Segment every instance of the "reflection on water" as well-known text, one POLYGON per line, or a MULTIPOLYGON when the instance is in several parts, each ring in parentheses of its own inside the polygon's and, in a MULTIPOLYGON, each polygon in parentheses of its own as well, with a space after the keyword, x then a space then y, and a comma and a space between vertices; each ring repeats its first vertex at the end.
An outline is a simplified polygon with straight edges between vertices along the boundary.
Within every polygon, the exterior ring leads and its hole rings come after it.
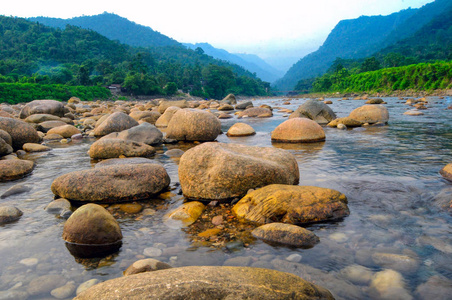
MULTIPOLYGON (((43 275, 56 274, 77 285, 94 278, 102 281, 119 276, 133 262, 144 257, 153 257, 176 267, 190 265, 237 265, 270 268, 293 273, 330 289, 338 299, 363 299, 375 296, 369 290, 370 280, 358 280, 351 275, 350 270, 365 270, 372 275, 386 268, 392 268, 399 272, 406 282, 406 290, 415 297, 423 299, 416 290, 433 276, 452 279, 452 232, 451 217, 440 207, 450 202, 452 184, 444 180, 437 172, 452 159, 452 113, 438 98, 431 102, 423 117, 402 115, 408 108, 400 99, 385 99, 390 113, 390 125, 382 127, 367 127, 345 130, 325 127, 326 142, 310 144, 271 144, 270 132, 287 118, 275 109, 274 117, 266 119, 233 119, 221 120, 224 133, 234 122, 248 123, 257 131, 255 136, 230 138, 224 134, 217 137, 219 142, 282 148, 294 154, 299 164, 301 185, 311 185, 335 189, 345 194, 349 199, 350 216, 339 222, 313 225, 309 227, 321 240, 313 249, 296 249, 274 246, 249 238, 248 225, 235 223, 227 205, 220 208, 208 207, 202 218, 189 229, 172 228, 163 222, 164 215, 184 202, 180 190, 177 171, 179 159, 166 156, 164 152, 171 149, 189 150, 195 143, 181 143, 158 146, 154 159, 162 163, 170 175, 172 193, 140 202, 144 210, 137 214, 126 214, 119 205, 106 208, 118 219, 124 236, 122 247, 116 254, 100 259, 76 259, 69 253, 61 237, 64 220, 43 210, 54 197, 50 190, 51 183, 58 176, 72 171, 92 168, 94 164, 86 153, 94 140, 89 139, 65 145, 52 144, 53 151, 28 155, 37 165, 31 176, 12 182, 0 183, 0 194, 18 184, 27 184, 31 191, 13 195, 1 200, 2 205, 15 205, 24 212, 20 220, 0 227, 0 270, 0 291, 26 291, 31 280, 43 275), (224 215, 224 229, 221 235, 200 239, 197 233, 211 227, 211 218, 216 215, 224 215), (244 243, 223 245, 223 241, 243 240, 244 243)), ((339 117, 344 117, 353 109, 364 104, 364 101, 338 101, 334 98, 331 107, 339 117)), ((282 105, 283 101, 272 99, 263 103, 295 110, 305 100, 293 100, 291 105, 282 105)))

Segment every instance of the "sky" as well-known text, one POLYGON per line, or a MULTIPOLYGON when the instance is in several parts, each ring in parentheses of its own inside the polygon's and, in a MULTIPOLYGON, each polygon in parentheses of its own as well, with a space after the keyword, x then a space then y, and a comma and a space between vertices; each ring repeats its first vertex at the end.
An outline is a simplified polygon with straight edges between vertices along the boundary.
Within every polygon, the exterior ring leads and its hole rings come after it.
POLYGON ((418 8, 434 0, 275 0, 229 0, 225 1, 205 0, 149 0, 145 1, 129 0, 83 0, 73 1, 51 0, 15 0, 13 1, 2 1, 0 8, 0 15, 24 17, 32 17, 43 16, 61 18, 70 18, 85 15, 95 15, 105 12, 114 13, 142 25, 147 26, 180 42, 187 43, 207 42, 217 48, 221 48, 233 53, 242 53, 255 54, 265 59, 283 58, 292 57, 297 60, 320 47, 339 20, 356 18, 363 15, 387 15, 410 7, 418 8))

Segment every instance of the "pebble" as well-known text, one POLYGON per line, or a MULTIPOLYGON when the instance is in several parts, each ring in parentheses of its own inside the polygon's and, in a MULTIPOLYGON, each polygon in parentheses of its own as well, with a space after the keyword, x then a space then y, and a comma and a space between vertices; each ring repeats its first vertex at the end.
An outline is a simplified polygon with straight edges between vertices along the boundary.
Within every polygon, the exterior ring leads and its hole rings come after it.
POLYGON ((37 258, 27 258, 23 259, 19 262, 22 264, 29 267, 37 265, 39 261, 37 258))
POLYGON ((92 279, 87 281, 86 281, 79 285, 76 290, 76 295, 78 295, 84 291, 100 282, 98 279, 92 279))
POLYGON ((295 262, 297 263, 301 261, 302 257, 302 255, 295 253, 296 254, 292 254, 287 257, 286 256, 286 260, 291 262, 295 262))
POLYGON ((329 237, 330 239, 339 243, 342 243, 348 240, 348 237, 343 233, 332 233, 334 234, 330 234, 329 237))
POLYGON ((120 210, 127 213, 131 214, 135 214, 140 212, 143 208, 140 204, 136 203, 126 203, 128 204, 124 204, 120 205, 120 210))
POLYGON ((162 250, 154 247, 147 247, 149 248, 145 248, 143 252, 144 255, 150 257, 158 257, 162 255, 162 250))
POLYGON ((212 224, 216 226, 223 224, 224 220, 222 215, 219 215, 212 218, 212 224))
POLYGON ((225 246, 227 250, 232 251, 236 251, 242 249, 244 247, 244 243, 240 240, 235 240, 237 241, 228 242, 225 246))

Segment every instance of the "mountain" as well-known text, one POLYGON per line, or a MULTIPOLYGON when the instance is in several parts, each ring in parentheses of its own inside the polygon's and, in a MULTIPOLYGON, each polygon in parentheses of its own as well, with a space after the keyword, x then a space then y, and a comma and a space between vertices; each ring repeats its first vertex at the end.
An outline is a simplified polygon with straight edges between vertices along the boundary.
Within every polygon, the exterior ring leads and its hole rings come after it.
POLYGON ((349 59, 357 59, 367 57, 399 41, 412 35, 421 28, 452 5, 451 0, 437 0, 418 9, 408 9, 386 16, 362 16, 356 19, 340 21, 329 35, 323 45, 316 51, 304 57, 291 67, 284 77, 277 81, 274 85, 280 90, 287 91, 293 89, 296 83, 300 80, 319 76, 325 73, 329 68, 336 58, 349 59))
POLYGON ((177 41, 166 36, 156 31, 149 27, 137 24, 115 14, 105 12, 102 14, 91 16, 84 16, 67 19, 40 17, 29 18, 30 21, 37 22, 44 25, 64 29, 67 24, 80 27, 86 29, 91 29, 112 40, 117 40, 125 44, 137 47, 174 46, 182 46, 177 41))
POLYGON ((264 81, 273 82, 282 76, 281 72, 277 70, 256 55, 246 54, 232 54, 225 50, 216 48, 211 45, 207 43, 195 43, 197 44, 184 43, 185 46, 191 49, 201 48, 204 52, 204 53, 217 59, 228 61, 235 64, 239 65, 253 73, 257 73, 255 74, 264 81))

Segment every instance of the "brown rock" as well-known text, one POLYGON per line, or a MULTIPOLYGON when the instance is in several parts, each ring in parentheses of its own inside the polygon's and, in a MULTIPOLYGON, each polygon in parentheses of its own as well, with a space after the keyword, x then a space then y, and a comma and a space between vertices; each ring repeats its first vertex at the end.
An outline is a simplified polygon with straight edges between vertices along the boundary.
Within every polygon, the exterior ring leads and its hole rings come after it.
POLYGON ((219 106, 218 109, 219 111, 223 111, 234 110, 234 107, 232 105, 228 104, 223 104, 219 106))
POLYGON ((51 149, 51 148, 44 145, 33 143, 27 143, 23 145, 23 150, 27 152, 41 152, 50 151, 51 149))
POLYGON ((199 217, 205 209, 205 205, 197 201, 185 202, 182 206, 181 206, 172 211, 165 216, 166 223, 171 225, 175 224, 178 227, 186 227, 194 223, 199 217))
POLYGON ((126 114, 122 112, 115 112, 107 118, 100 124, 94 129, 94 136, 103 136, 113 132, 119 132, 133 127, 139 125, 138 122, 126 114))
POLYGON ((34 114, 29 116, 24 120, 24 121, 28 123, 37 123, 35 124, 41 123, 47 121, 59 121, 62 119, 59 117, 54 115, 46 114, 34 114))
POLYGON ((221 103, 229 104, 230 105, 237 104, 236 98, 234 94, 230 93, 232 94, 228 94, 222 101, 221 99, 221 103))
POLYGON ((452 163, 449 163, 440 170, 440 174, 446 179, 450 181, 452 181, 452 163))
POLYGON ((101 139, 92 144, 88 152, 89 156, 94 159, 100 159, 117 158, 121 156, 130 157, 146 157, 150 156, 155 153, 155 149, 153 147, 146 144, 129 140, 115 139, 101 139))
POLYGON ((173 116, 177 111, 181 109, 180 107, 172 106, 170 107, 168 107, 163 114, 159 117, 155 123, 155 126, 158 127, 167 127, 169 122, 173 116))
POLYGON ((188 102, 185 100, 171 101, 167 101, 165 100, 161 102, 158 108, 159 113, 162 114, 166 111, 166 109, 172 106, 178 107, 181 108, 187 108, 188 106, 188 102))
POLYGON ((298 143, 311 142, 319 142, 325 140, 325 135, 324 131, 321 126, 314 121, 306 118, 294 118, 287 120, 280 124, 275 129, 271 134, 271 141, 282 142, 298 143))
POLYGON ((156 164, 161 165, 161 163, 157 161, 150 159, 142 157, 127 157, 125 158, 116 158, 106 159, 99 162, 95 165, 95 168, 97 168, 114 165, 135 164, 156 164))
POLYGON ((262 107, 251 107, 253 108, 248 108, 242 111, 237 113, 238 117, 258 117, 263 115, 272 117, 272 112, 270 109, 262 107))
POLYGON ((375 99, 370 99, 365 102, 365 104, 382 104, 384 103, 383 99, 379 98, 373 98, 375 99))
POLYGON ((174 114, 169 123, 167 129, 167 138, 182 141, 214 141, 221 132, 221 122, 211 113, 205 111, 190 109, 181 109, 174 114))
POLYGON ((13 149, 11 145, 6 142, 5 141, 4 139, 0 137, 0 156, 2 156, 10 154, 13 152, 13 149))
POLYGON ((61 102, 54 100, 33 100, 25 105, 20 112, 19 119, 24 119, 31 115, 36 114, 49 114, 54 115, 60 117, 64 117, 64 106, 61 102))
POLYGON ((1 225, 18 220, 22 215, 23 214, 22 211, 15 207, 11 206, 0 206, 0 225, 1 225))
POLYGON ((364 124, 362 122, 355 120, 349 117, 342 117, 344 118, 339 118, 334 120, 327 124, 327 126, 332 127, 336 127, 340 124, 342 124, 346 126, 351 128, 354 127, 360 127, 364 124))
POLYGON ((378 123, 387 123, 389 119, 389 113, 386 107, 382 105, 376 104, 378 105, 365 105, 357 108, 350 113, 349 117, 363 123, 367 123, 371 124, 378 123))
POLYGON ((237 136, 248 136, 256 134, 255 130, 249 125, 245 123, 235 123, 234 125, 230 127, 227 133, 228 136, 236 137, 237 136))
POLYGON ((163 262, 159 261, 155 259, 150 258, 148 259, 142 259, 135 262, 126 269, 123 273, 124 276, 127 276, 140 273, 156 271, 161 270, 173 268, 171 266, 163 262))
POLYGON ((185 299, 189 300, 202 299, 301 299, 309 300, 334 299, 332 295, 328 290, 308 282, 293 274, 273 270, 247 267, 192 266, 192 267, 173 268, 154 272, 141 273, 134 276, 128 276, 106 281, 96 285, 77 296, 75 300, 90 299, 141 299, 145 298, 166 300, 173 299, 185 299))
POLYGON ((76 171, 60 176, 52 182, 51 189, 54 194, 69 200, 110 203, 126 201, 131 201, 148 198, 160 192, 169 186, 170 179, 166 171, 163 166, 156 164, 131 164, 129 165, 115 165, 81 171, 76 171))
POLYGON ((150 145, 162 144, 163 133, 153 125, 149 123, 145 122, 126 130, 119 132, 114 132, 104 136, 100 139, 119 139, 133 141, 150 145))
POLYGON ((154 125, 161 115, 158 111, 133 111, 128 115, 137 121, 139 121, 141 120, 149 123, 154 125))
POLYGON ((29 124, 23 121, 16 119, 0 117, 0 129, 6 131, 10 136, 12 140, 12 146, 14 150, 18 150, 22 149, 23 144, 28 143, 36 143, 40 142, 40 138, 36 130, 29 124))
POLYGON ((32 172, 34 165, 33 161, 16 159, 11 159, 9 160, 0 160, 0 182, 9 181, 19 179, 32 172))
POLYGON ((266 241, 266 242, 282 244, 294 247, 308 248, 312 247, 319 242, 319 238, 312 232, 304 228, 295 225, 282 223, 271 223, 260 226, 252 231, 252 235, 257 238, 266 241))
POLYGON ((233 207, 233 211, 238 218, 262 224, 274 222, 279 222, 293 224, 298 224, 336 220, 349 215, 346 196, 335 190, 310 186, 296 186, 276 184, 272 184, 250 192, 233 207))
POLYGON ((46 133, 49 134, 58 134, 64 137, 65 138, 72 138, 70 137, 76 134, 80 134, 81 133, 79 129, 72 125, 62 125, 64 126, 55 127, 51 129, 46 133))
POLYGON ((249 189, 261 187, 272 183, 293 184, 298 184, 299 178, 298 164, 294 156, 287 151, 270 147, 257 147, 235 144, 213 143, 203 143, 185 152, 180 161, 179 168, 179 177, 183 193, 186 197, 194 199, 207 199, 216 200, 227 199, 244 196, 249 189))
POLYGON ((0 129, 0 138, 4 140, 8 145, 12 146, 12 139, 8 132, 7 132, 4 130, 0 129))
POLYGON ((124 204, 121 204, 120 206, 120 210, 127 213, 132 214, 136 214, 140 212, 143 208, 142 205, 141 205, 137 203, 128 203, 124 204))

